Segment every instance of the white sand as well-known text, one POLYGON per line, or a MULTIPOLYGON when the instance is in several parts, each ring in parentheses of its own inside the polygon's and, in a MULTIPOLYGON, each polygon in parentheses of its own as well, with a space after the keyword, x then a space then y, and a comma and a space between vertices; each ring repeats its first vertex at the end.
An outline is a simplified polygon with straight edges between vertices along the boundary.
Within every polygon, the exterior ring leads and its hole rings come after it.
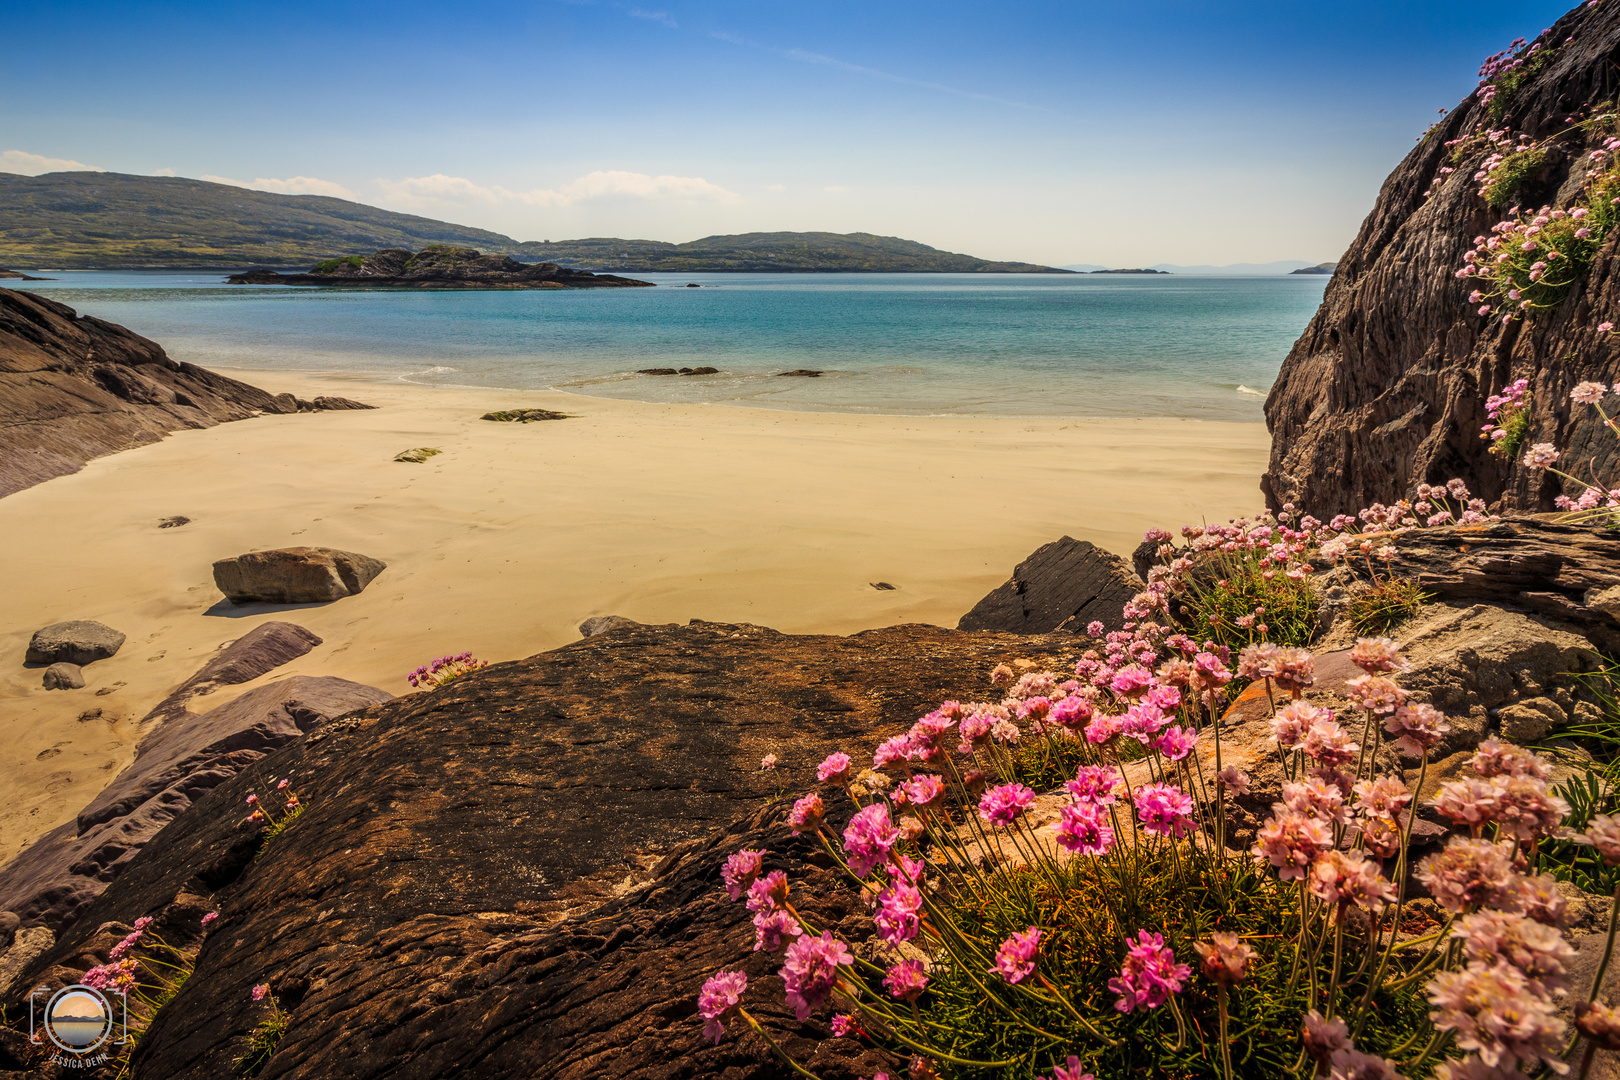
MULTIPOLYGON (((614 613, 645 622, 746 621, 794 633, 845 633, 908 621, 951 625, 1034 548, 1066 533, 1128 555, 1146 529, 1254 511, 1269 441, 1261 424, 1035 418, 907 418, 625 402, 555 394, 440 389, 278 373, 231 372, 277 393, 336 394, 384 406, 380 410, 265 417, 172 436, 0 500, 7 569, 0 616, 0 860, 73 815, 132 757, 141 717, 221 646, 264 620, 290 619, 326 639, 311 654, 268 675, 331 674, 406 693, 405 672, 437 655, 466 650, 491 661, 522 657, 576 640, 582 618, 614 613), (349 549, 384 559, 390 566, 363 594, 326 605, 234 611, 212 584, 211 562, 246 551, 302 544, 349 549), (99 619, 129 635, 118 656, 85 668, 86 689, 47 692, 21 659, 33 630, 64 619, 99 619), (566 421, 506 425, 477 419, 485 410, 542 406, 578 415, 566 421), (426 445, 445 451, 422 465, 393 462, 396 452, 426 445), (180 529, 157 528, 171 514, 193 519, 180 529)), ((247 686, 196 701, 199 709, 227 700, 247 686)))

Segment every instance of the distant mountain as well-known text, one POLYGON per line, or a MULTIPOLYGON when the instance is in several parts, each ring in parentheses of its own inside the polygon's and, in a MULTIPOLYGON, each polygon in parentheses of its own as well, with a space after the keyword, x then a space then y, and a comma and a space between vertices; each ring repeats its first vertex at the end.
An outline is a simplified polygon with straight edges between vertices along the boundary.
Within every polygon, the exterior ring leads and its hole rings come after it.
POLYGON ((1294 270, 1290 273, 1297 275, 1332 275, 1336 270, 1337 262, 1325 262, 1312 266, 1294 270))
POLYGON ((238 268, 249 266, 302 269, 327 259, 394 248, 416 251, 434 244, 450 244, 535 262, 548 261, 579 269, 652 272, 755 271, 1066 272, 1034 264, 992 261, 943 251, 912 241, 863 233, 762 233, 709 237, 683 244, 602 238, 550 243, 517 241, 505 235, 324 196, 275 194, 193 179, 98 172, 62 172, 29 177, 0 172, 0 265, 59 268, 238 268))
POLYGON ((582 269, 633 272, 692 272, 703 271, 1067 273, 1064 269, 1017 262, 998 262, 942 251, 914 241, 865 233, 777 232, 708 237, 680 245, 654 241, 598 238, 550 243, 524 243, 512 252, 516 257, 557 263, 582 269))

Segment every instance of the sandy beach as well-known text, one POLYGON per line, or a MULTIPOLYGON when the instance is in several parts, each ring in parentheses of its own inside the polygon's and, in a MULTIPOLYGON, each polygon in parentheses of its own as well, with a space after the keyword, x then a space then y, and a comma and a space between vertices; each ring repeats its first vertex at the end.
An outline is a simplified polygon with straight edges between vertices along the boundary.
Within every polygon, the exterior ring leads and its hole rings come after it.
MULTIPOLYGON (((373 411, 270 416, 174 435, 0 500, 8 563, 0 636, 0 850, 1 860, 76 813, 133 755, 143 715, 222 646, 264 620, 285 619, 313 629, 325 644, 264 678, 333 674, 405 694, 407 670, 438 655, 467 650, 491 662, 519 658, 576 640, 581 619, 611 613, 646 622, 738 621, 799 633, 845 633, 902 622, 954 623, 1036 546, 1067 533, 1127 555, 1146 529, 1254 511, 1269 442, 1262 424, 978 417, 915 418, 638 403, 548 393, 446 389, 314 375, 229 371, 270 391, 347 396, 381 406, 373 411), (349 549, 384 559, 390 566, 363 594, 325 605, 232 607, 212 584, 212 561, 247 551, 302 544, 349 549), (119 655, 85 668, 85 689, 47 692, 21 659, 34 629, 64 619, 100 619, 129 637, 119 655), (576 418, 525 425, 481 421, 486 410, 549 407, 576 418), (395 453, 424 445, 444 451, 421 465, 394 462, 395 453), (180 514, 191 522, 160 530, 159 521, 180 514)), ((193 703, 208 708, 258 684, 250 683, 193 703)))

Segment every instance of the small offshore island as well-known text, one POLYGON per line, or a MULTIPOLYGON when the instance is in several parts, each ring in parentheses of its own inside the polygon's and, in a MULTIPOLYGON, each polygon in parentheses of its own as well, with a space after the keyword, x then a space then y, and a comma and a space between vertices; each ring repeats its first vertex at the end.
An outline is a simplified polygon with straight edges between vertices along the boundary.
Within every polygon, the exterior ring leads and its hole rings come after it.
POLYGON ((477 249, 435 243, 414 254, 404 249, 384 249, 367 256, 349 256, 329 259, 315 265, 308 273, 283 274, 270 269, 257 269, 229 276, 228 284, 393 287, 425 289, 556 289, 610 287, 653 287, 652 282, 561 267, 554 263, 525 264, 505 255, 480 253, 477 249))

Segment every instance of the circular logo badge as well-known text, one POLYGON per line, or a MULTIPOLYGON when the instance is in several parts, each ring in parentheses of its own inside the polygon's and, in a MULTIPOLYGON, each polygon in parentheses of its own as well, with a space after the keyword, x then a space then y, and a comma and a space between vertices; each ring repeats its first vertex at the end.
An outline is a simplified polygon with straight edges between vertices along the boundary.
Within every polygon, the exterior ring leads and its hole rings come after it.
POLYGON ((45 1010, 43 1025, 46 1033, 55 1045, 66 1052, 80 1055, 91 1053, 107 1041, 113 1031, 114 1013, 107 999, 99 990, 80 984, 62 988, 50 998, 45 1010))

